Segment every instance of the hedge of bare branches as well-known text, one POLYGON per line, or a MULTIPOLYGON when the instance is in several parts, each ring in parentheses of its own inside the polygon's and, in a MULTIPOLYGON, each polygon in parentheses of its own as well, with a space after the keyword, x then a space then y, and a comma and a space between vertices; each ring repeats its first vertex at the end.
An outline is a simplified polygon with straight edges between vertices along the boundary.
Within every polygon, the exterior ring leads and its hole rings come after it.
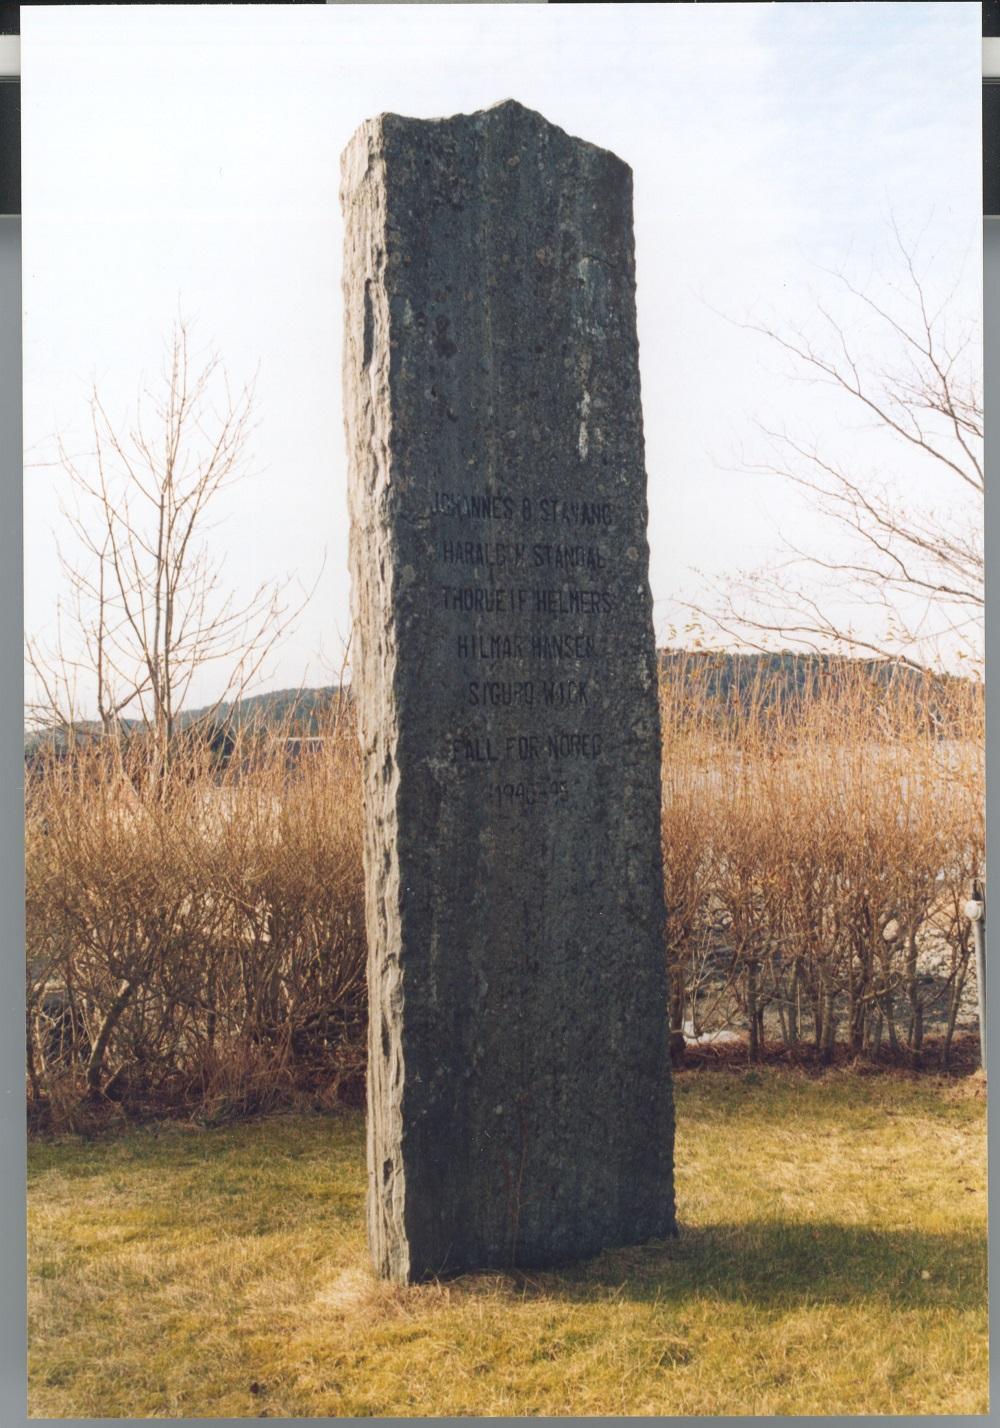
POLYGON ((826 1061, 839 1041, 858 1054, 906 1049, 919 1058, 931 1017, 937 1029, 937 1058, 947 1063, 972 961, 972 929, 962 910, 984 868, 984 689, 973 681, 933 679, 901 668, 893 678, 852 662, 818 663, 802 688, 779 700, 771 673, 719 694, 710 660, 672 665, 662 685, 664 760, 663 840, 674 1029, 693 1035, 724 1025, 740 1029, 754 1058, 771 1039, 792 1047, 807 1039, 826 1061))
MULTIPOLYGON (((363 1073, 365 955, 359 771, 355 730, 347 716, 304 744, 280 730, 241 733, 224 754, 203 738, 180 740, 167 770, 139 741, 99 740, 34 756, 27 778, 28 1099, 36 1125, 73 1126, 114 1107, 133 1115, 177 1110, 218 1119, 278 1103, 298 1089, 325 1096, 363 1073)), ((839 1041, 861 1054, 906 1047, 917 1055, 933 1018, 939 1057, 947 1058, 971 965, 972 937, 962 908, 983 868, 983 689, 963 681, 892 685, 849 666, 827 670, 790 699, 777 698, 767 677, 721 692, 705 660, 668 664, 663 681, 663 839, 673 1023, 677 1033, 735 1026, 755 1057, 767 1042, 810 1043, 825 1058, 839 1041)))
POLYGON ((321 1086, 356 1071, 364 1019, 364 930, 356 740, 352 729, 331 727, 324 738, 303 744, 279 731, 240 735, 224 760, 202 739, 179 740, 168 772, 157 771, 144 742, 101 741, 36 757, 29 770, 26 805, 29 1105, 40 1122, 63 1125, 99 1103, 136 1111, 187 1108, 220 1118, 270 1104, 296 1086, 321 1086))

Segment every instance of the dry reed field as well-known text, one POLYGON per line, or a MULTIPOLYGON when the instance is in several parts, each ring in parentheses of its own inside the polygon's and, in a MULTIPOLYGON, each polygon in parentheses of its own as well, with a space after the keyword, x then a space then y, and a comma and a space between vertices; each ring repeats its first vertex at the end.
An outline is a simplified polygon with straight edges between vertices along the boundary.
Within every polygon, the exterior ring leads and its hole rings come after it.
MULTIPOLYGON (((348 701, 335 701, 304 742, 293 714, 276 727, 244 726, 220 749, 202 735, 179 738, 166 770, 150 760, 141 740, 85 740, 33 754, 27 776, 28 1100, 32 1125, 57 1130, 169 1112, 213 1123, 290 1103, 304 1092, 319 1106, 360 1091, 364 1056, 364 927, 358 752, 348 701)), ((663 842, 673 1029, 693 1035, 731 1027, 753 1061, 775 1047, 828 1062, 836 1051, 944 1068, 974 995, 973 943, 963 907, 983 869, 983 686, 844 662, 820 665, 794 683, 763 662, 726 685, 711 658, 666 661, 663 678, 663 842)))

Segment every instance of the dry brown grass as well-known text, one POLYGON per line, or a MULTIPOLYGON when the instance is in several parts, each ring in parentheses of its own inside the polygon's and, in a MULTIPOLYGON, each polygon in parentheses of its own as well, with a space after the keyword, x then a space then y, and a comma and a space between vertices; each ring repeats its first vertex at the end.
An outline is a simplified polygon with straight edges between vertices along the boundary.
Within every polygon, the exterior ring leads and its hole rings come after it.
POLYGON ((982 1413, 987 1410, 986 1187, 984 1099, 981 1082, 905 1074, 864 1078, 834 1069, 818 1076, 769 1069, 677 1075, 679 1239, 610 1252, 561 1272, 476 1275, 403 1289, 374 1281, 364 1240, 364 1128, 361 1113, 268 1117, 253 1123, 202 1129, 176 1124, 94 1139, 38 1139, 30 1147, 30 1407, 38 1416, 344 1416, 982 1413))

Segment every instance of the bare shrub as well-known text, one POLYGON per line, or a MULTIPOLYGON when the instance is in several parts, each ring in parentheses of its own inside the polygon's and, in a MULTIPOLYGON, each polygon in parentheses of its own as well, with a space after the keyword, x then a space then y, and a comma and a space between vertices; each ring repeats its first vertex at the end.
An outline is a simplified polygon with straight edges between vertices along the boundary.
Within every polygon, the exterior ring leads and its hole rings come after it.
POLYGON ((695 1027, 737 1025, 745 1029, 751 1058, 762 1054, 766 1026, 790 1048, 809 1035, 822 1059, 829 1059, 838 1040, 857 1054, 904 1047, 919 1059, 930 1011, 944 1024, 941 1058, 947 1060, 970 958, 971 934, 962 907, 983 864, 983 689, 976 682, 944 679, 888 666, 829 659, 805 666, 807 683, 798 691, 764 662, 747 661, 753 676, 721 688, 710 659, 667 661, 662 686, 664 769, 663 839, 674 1028, 690 1006, 695 1027))
POLYGON ((364 966, 360 818, 356 739, 349 720, 332 720, 303 750, 289 729, 242 730, 228 743, 225 757, 200 735, 177 736, 166 783, 155 741, 107 738, 39 751, 32 759, 27 782, 28 1065, 30 1098, 35 1115, 53 1121, 74 1101, 116 1103, 127 1110, 198 1108, 217 1115, 242 1113, 272 1102, 286 1090, 337 1074, 338 1054, 356 1040, 363 1016, 364 966))

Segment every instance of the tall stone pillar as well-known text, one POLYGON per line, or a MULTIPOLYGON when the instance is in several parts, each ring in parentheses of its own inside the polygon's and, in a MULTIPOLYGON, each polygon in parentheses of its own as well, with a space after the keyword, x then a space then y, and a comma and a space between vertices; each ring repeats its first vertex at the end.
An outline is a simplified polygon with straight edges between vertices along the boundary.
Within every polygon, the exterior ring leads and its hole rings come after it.
POLYGON ((369 1236, 378 1273, 401 1282, 473 1269, 553 1264, 674 1232, 673 1137, 663 925, 657 677, 648 576, 647 509, 636 329, 631 170, 623 161, 511 101, 477 113, 429 121, 384 114, 361 125, 343 155, 345 377, 355 629, 354 678, 363 747, 370 1008, 368 1107, 369 1236))

